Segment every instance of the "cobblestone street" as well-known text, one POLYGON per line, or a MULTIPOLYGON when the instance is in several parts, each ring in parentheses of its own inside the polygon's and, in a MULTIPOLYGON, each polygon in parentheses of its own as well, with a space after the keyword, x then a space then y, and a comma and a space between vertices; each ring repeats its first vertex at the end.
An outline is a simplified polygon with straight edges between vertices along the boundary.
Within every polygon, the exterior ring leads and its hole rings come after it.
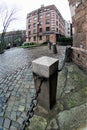
POLYGON ((0 57, 0 130, 18 130, 24 118, 26 113, 30 106, 30 104, 32 97, 35 92, 33 79, 32 72, 32 63, 31 65, 32 60, 33 60, 41 56, 45 55, 58 58, 60 59, 60 66, 63 59, 65 50, 66 49, 62 47, 58 47, 58 53, 56 54, 54 54, 50 51, 49 51, 47 46, 43 47, 40 47, 32 49, 13 48, 9 50, 5 51, 5 53, 1 54, 0 57))

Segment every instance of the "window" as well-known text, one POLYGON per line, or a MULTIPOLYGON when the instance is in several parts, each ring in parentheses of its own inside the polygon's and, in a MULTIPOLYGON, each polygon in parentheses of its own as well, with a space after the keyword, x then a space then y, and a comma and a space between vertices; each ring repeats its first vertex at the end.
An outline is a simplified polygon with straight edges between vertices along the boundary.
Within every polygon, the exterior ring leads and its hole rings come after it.
POLYGON ((58 15, 56 15, 56 19, 58 19, 58 15))
POLYGON ((61 28, 61 25, 59 23, 59 28, 61 28))
POLYGON ((46 31, 50 31, 50 27, 46 27, 46 31))
POLYGON ((40 10, 39 13, 42 13, 44 11, 40 10))
POLYGON ((29 43, 31 41, 31 37, 29 37, 29 43))
POLYGON ((52 27, 52 30, 55 31, 55 27, 52 27))
POLYGON ((39 28, 39 32, 42 32, 42 28, 39 28))
POLYGON ((40 15, 39 18, 42 18, 42 15, 40 15))
POLYGON ((42 36, 39 36, 39 40, 42 40, 42 36))
POLYGON ((56 21, 56 25, 58 26, 58 21, 56 21))
POLYGON ((60 35, 61 34, 61 30, 59 30, 60 35))
POLYGON ((50 13, 47 12, 46 15, 46 17, 50 16, 50 13))
POLYGON ((33 27, 36 27, 36 23, 35 24, 34 22, 33 27))
POLYGON ((28 28, 29 30, 31 27, 31 25, 29 25, 28 28))
POLYGON ((46 21, 46 24, 50 24, 50 20, 48 18, 46 21))
POLYGON ((36 36, 33 37, 34 41, 36 41, 36 36))
POLYGON ((50 9, 49 8, 45 8, 45 11, 49 11, 50 9))
POLYGON ((29 18, 33 15, 31 14, 29 14, 28 17, 29 18))
POLYGON ((31 20, 31 19, 29 19, 28 21, 30 24, 31 20))
POLYGON ((30 18, 30 17, 29 13, 27 17, 30 18))
POLYGON ((69 26, 68 29, 69 30, 70 30, 69 26))
POLYGON ((40 20, 39 25, 42 25, 42 21, 41 22, 40 20))
POLYGON ((34 28, 33 33, 36 33, 36 29, 35 30, 34 28))
POLYGON ((38 14, 36 13, 38 12, 34 12, 34 15, 38 14))
POLYGON ((34 21, 38 20, 37 19, 37 17, 34 17, 34 21))
POLYGON ((58 32, 58 28, 56 28, 57 33, 58 32))
POLYGON ((28 34, 29 36, 31 33, 31 31, 29 31, 28 34))

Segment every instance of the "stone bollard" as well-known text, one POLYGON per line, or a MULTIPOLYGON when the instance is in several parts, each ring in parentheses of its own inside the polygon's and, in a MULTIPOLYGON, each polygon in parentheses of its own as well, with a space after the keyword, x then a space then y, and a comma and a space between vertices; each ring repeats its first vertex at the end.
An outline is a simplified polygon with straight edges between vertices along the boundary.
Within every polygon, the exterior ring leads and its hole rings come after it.
POLYGON ((39 77, 43 77, 44 79, 44 80, 41 86, 41 91, 38 96, 38 104, 43 107, 47 110, 49 110, 55 105, 56 101, 56 95, 57 85, 58 65, 58 59, 53 58, 45 56, 42 57, 37 59, 33 61, 32 60, 33 71, 34 81, 36 90, 38 89, 38 85, 39 86, 41 81, 39 77))
POLYGON ((57 52, 56 43, 53 43, 52 50, 55 55, 57 52))

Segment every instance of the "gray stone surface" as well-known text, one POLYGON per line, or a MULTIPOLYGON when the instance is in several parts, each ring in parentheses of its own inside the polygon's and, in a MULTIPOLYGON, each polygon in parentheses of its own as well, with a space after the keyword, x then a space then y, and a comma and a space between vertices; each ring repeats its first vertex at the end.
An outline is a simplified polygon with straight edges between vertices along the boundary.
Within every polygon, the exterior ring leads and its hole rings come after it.
POLYGON ((10 119, 6 118, 5 117, 4 126, 5 128, 9 129, 10 127, 11 122, 10 119))
MULTIPOLYGON (((58 54, 53 54, 52 51, 48 50, 47 46, 33 49, 31 49, 13 48, 9 50, 7 50, 4 54, 0 55, 0 128, 4 130, 19 130, 19 128, 22 122, 26 115, 26 113, 30 106, 31 100, 35 92, 33 77, 32 72, 32 67, 31 62, 35 59, 42 56, 47 56, 54 57, 59 59, 59 70, 61 67, 63 62, 65 50, 65 47, 58 47, 58 54)), ((37 123, 39 121, 45 130, 48 128, 55 129, 53 128, 60 130, 61 124, 60 120, 62 120, 62 116, 67 114, 65 114, 65 112, 70 114, 67 118, 63 118, 63 122, 66 124, 62 124, 62 128, 64 127, 63 125, 67 126, 67 123, 69 119, 71 123, 71 119, 74 120, 74 117, 70 119, 70 115, 73 115, 68 111, 71 111, 76 118, 75 119, 77 121, 76 126, 85 124, 87 120, 86 115, 87 111, 86 106, 87 108, 87 78, 85 74, 77 67, 73 64, 66 64, 66 66, 63 70, 63 71, 59 73, 58 83, 57 96, 57 102, 55 106, 50 112, 48 110, 48 112, 42 109, 42 108, 35 112, 40 118, 38 118, 37 123), (77 122, 78 117, 74 114, 76 113, 80 118, 77 122), (44 126, 42 122, 43 121, 44 121, 44 126), (38 120, 42 119, 43 117, 43 120, 38 120), (79 114, 77 114, 77 113, 81 113, 79 114), (57 114, 60 113, 59 115, 57 114)), ((69 130, 74 130, 73 128, 69 130)), ((71 125, 72 126, 73 126, 72 122, 71 125)), ((41 128, 41 126, 38 127, 41 128)))
POLYGON ((33 61, 32 62, 32 66, 33 72, 37 74, 38 75, 48 78, 51 76, 49 75, 52 75, 57 69, 58 71, 58 59, 53 58, 45 56, 44 56, 42 57, 41 57, 33 61))
POLYGON ((4 121, 2 116, 1 118, 0 116, 0 124, 1 128, 3 125, 3 121, 4 121))
POLYGON ((33 130, 35 129, 36 130, 45 130, 47 125, 47 123, 46 119, 40 116, 35 116, 37 115, 33 116, 33 117, 30 121, 30 128, 28 129, 33 130))
POLYGON ((84 104, 78 107, 73 108, 69 110, 64 111, 58 114, 57 118, 58 116, 58 118, 60 130, 63 130, 76 129, 81 126, 81 125, 83 122, 87 123, 87 103, 84 104))
POLYGON ((52 119, 48 125, 47 130, 53 130, 51 129, 55 130, 58 130, 58 125, 56 119, 52 119))

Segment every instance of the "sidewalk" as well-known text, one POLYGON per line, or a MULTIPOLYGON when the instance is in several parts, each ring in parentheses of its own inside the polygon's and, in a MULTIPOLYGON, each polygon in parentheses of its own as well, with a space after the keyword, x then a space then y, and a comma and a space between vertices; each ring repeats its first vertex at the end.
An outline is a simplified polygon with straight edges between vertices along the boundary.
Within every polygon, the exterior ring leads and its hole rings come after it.
MULTIPOLYGON (((41 56, 46 55, 54 57, 56 56, 58 59, 58 54, 54 55, 51 51, 50 53, 47 46, 45 47, 41 47, 29 50, 28 49, 24 49, 18 48, 19 49, 14 48, 8 51, 2 55, 0 55, 0 63, 2 60, 2 64, 0 64, 0 130, 19 130, 20 126, 22 123, 23 119, 24 119, 28 109, 29 109, 32 97, 34 95, 35 91, 34 84, 33 80, 32 71, 31 61, 41 56), (23 61, 28 61, 24 63, 23 62, 23 61), (10 56, 10 61, 8 60, 9 58, 10 56), (12 54, 12 58, 11 56, 10 54, 12 54), (16 64, 13 63, 15 62, 16 64), (13 60, 14 58, 14 62, 13 60)), ((59 47, 60 51, 59 50, 60 56, 62 52, 64 56, 64 51, 63 47, 59 47), (63 50, 60 49, 62 48, 63 50)))
MULTIPOLYGON (((32 130, 75 130, 81 125, 87 123, 87 75, 80 70, 75 64, 71 63, 66 63, 65 67, 63 69, 58 75, 57 97, 57 101, 56 104, 52 110, 48 112, 42 108, 38 106, 36 110, 35 109, 35 114, 33 118, 29 121, 31 121, 29 129, 32 130)), ((64 57, 65 48, 63 47, 59 47, 58 50, 58 54, 53 55, 51 52, 47 52, 48 51, 47 47, 43 47, 42 50, 35 49, 31 50, 31 58, 29 62, 29 65, 28 64, 23 67, 19 67, 17 70, 12 73, 10 73, 6 76, 2 77, 1 75, 0 80, 0 130, 19 130, 21 124, 26 115, 27 110, 29 109, 32 97, 34 95, 35 91, 32 73, 32 67, 30 64, 33 58, 34 59, 43 55, 45 55, 48 53, 48 56, 59 58, 60 62, 59 66, 61 69, 61 67, 64 57), (43 53, 42 55, 42 51, 43 49, 43 53), (34 52, 37 51, 37 53, 34 52)))

